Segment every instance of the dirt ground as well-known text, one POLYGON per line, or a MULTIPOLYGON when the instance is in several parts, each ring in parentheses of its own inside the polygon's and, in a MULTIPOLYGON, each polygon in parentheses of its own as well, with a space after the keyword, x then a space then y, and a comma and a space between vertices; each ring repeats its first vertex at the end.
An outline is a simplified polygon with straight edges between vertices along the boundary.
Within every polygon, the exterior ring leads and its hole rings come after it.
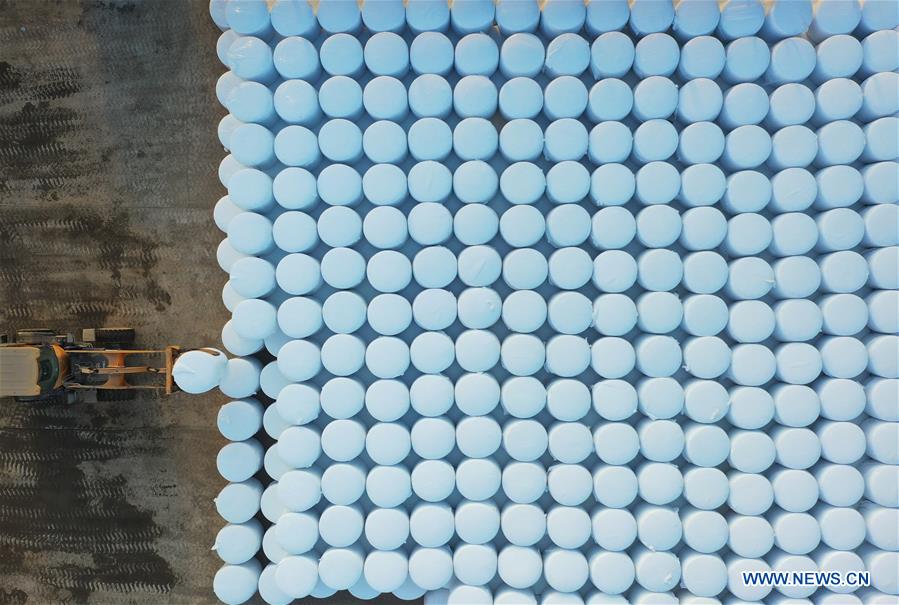
MULTIPOLYGON (((0 2, 0 331, 46 326, 62 331, 103 325, 136 327, 140 344, 197 346, 217 342, 226 313, 218 295, 225 279, 215 261, 215 248, 221 237, 212 220, 212 206, 223 193, 215 172, 222 152, 214 131, 222 110, 214 100, 214 83, 222 68, 215 57, 216 30, 202 1, 93 2, 23 0, 0 2)), ((213 427, 221 395, 194 397, 177 394, 168 398, 144 397, 125 403, 81 404, 69 407, 32 407, 0 399, 0 604, 97 603, 214 603, 210 582, 220 562, 209 549, 220 524, 211 501, 223 484, 215 469, 215 454, 223 442, 213 427)))

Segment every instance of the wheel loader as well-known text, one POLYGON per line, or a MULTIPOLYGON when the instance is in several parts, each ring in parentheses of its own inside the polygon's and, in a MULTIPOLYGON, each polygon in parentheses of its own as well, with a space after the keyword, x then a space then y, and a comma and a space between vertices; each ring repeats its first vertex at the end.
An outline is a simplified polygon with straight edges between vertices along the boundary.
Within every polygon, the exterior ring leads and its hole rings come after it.
POLYGON ((98 401, 132 399, 139 390, 151 390, 170 394, 177 389, 172 377, 172 370, 175 360, 182 350, 176 346, 168 346, 163 349, 134 349, 135 331, 131 328, 96 328, 84 329, 79 340, 72 334, 59 334, 49 328, 18 330, 12 339, 5 335, 0 343, 0 397, 12 397, 21 402, 73 402, 94 399, 98 401))

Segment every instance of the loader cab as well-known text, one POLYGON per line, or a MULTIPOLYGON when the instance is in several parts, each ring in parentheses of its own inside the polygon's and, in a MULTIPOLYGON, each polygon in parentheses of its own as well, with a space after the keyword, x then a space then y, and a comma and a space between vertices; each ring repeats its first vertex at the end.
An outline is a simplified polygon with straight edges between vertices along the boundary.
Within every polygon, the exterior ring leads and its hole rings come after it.
POLYGON ((66 356, 63 348, 55 344, 35 345, 20 345, 13 344, 0 346, 0 397, 38 398, 49 395, 62 388, 67 369, 66 356))

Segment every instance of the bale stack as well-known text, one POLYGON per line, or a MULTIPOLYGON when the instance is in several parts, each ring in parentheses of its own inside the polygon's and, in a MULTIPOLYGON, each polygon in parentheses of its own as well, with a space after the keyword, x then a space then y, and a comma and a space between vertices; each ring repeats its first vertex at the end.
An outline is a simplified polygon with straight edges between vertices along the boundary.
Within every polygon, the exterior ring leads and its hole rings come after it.
POLYGON ((898 592, 899 294, 897 3, 891 1, 707 0, 554 0, 356 1, 213 0, 209 8, 222 33, 216 50, 226 69, 215 90, 227 112, 218 129, 226 155, 218 172, 227 193, 215 206, 220 265, 228 276, 221 298, 233 315, 222 331, 222 346, 235 357, 210 371, 230 399, 218 417, 227 444, 217 460, 226 485, 215 502, 226 525, 214 545, 225 564, 214 578, 215 592, 224 603, 241 603, 257 592, 271 605, 348 590, 361 600, 385 593, 435 604, 646 603, 813 600, 820 603, 892 602, 898 592), (840 571, 842 583, 756 581, 744 572, 840 571), (869 586, 850 585, 851 572, 870 572, 869 586))

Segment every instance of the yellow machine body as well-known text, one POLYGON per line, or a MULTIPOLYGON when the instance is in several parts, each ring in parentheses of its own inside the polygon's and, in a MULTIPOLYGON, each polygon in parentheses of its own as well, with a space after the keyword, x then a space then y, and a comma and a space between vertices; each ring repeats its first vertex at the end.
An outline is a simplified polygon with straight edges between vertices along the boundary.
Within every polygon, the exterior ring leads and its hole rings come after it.
POLYGON ((133 349, 101 348, 83 344, 63 341, 45 343, 13 343, 0 345, 0 396, 34 400, 64 392, 75 392, 93 390, 101 391, 156 390, 169 394, 176 390, 172 374, 174 362, 180 352, 180 347, 170 345, 164 349, 133 349), (129 377, 140 375, 158 376, 158 379, 145 380, 140 384, 129 382, 129 377), (138 356, 143 356, 139 363, 134 362, 138 356))

